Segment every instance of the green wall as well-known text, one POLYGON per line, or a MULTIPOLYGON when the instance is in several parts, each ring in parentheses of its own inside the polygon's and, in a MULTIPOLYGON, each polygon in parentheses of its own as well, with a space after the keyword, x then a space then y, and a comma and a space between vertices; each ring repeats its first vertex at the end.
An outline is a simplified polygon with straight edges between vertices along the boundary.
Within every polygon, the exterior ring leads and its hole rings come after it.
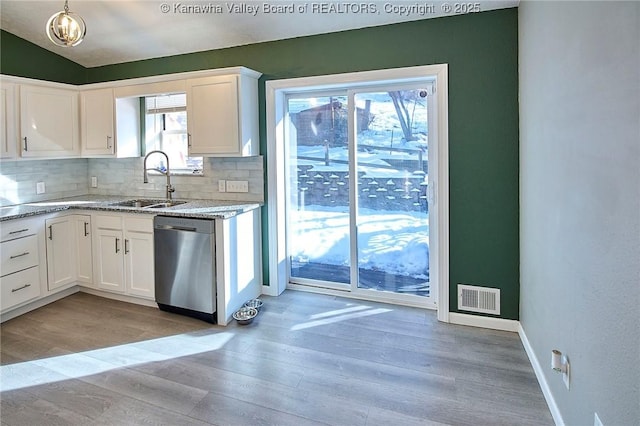
POLYGON ((86 82, 86 68, 78 64, 40 47, 3 30, 0 30, 0 73, 9 75, 73 84, 82 84, 86 82))
POLYGON ((263 73, 260 84, 260 121, 262 152, 266 154, 265 105, 265 80, 432 64, 445 63, 449 65, 450 233, 450 311, 457 311, 457 283, 473 284, 501 288, 502 318, 518 319, 519 300, 518 181, 518 111, 517 12, 516 8, 427 20, 299 38, 86 69, 86 82, 90 83, 178 72, 243 65, 263 73))

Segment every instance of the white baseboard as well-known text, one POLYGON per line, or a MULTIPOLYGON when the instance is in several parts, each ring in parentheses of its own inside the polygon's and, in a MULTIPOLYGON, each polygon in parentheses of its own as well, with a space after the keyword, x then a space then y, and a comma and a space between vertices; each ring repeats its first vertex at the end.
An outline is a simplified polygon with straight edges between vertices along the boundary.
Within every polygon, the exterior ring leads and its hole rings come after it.
POLYGON ((87 287, 80 286, 80 291, 86 293, 101 297, 125 302, 145 306, 158 308, 157 304, 155 301, 142 298, 107 292, 87 287))
POLYGON ((545 376, 541 365, 535 354, 523 328, 519 324, 518 331, 521 341, 528 356, 542 391, 555 423, 558 426, 564 426, 565 424, 559 410, 545 376))
POLYGON ((457 313, 455 312, 449 312, 449 323, 460 325, 472 326, 477 327, 499 330, 513 332, 518 332, 520 326, 519 321, 504 319, 457 313))
POLYGON ((273 296, 275 297, 279 295, 277 292, 277 288, 274 287, 276 286, 272 286, 262 285, 262 290, 261 294, 269 296, 273 296))

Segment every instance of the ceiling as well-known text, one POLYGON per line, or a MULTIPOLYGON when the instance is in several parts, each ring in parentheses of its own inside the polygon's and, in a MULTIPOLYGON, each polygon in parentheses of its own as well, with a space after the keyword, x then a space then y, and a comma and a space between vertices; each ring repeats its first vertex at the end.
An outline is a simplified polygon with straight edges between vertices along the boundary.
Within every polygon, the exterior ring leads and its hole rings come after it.
MULTIPOLYGON (((455 13, 446 9, 457 4, 453 2, 380 1, 376 0, 364 2, 281 0, 246 1, 190 0, 111 0, 107 1, 69 0, 69 9, 83 17, 87 26, 87 35, 80 45, 70 48, 54 46, 45 33, 45 25, 49 17, 63 9, 65 0, 0 0, 0 28, 86 67, 92 67, 158 57, 216 49, 282 39, 451 15, 455 13), (428 8, 401 13, 400 6, 411 7, 417 5, 428 8), (294 10, 276 10, 277 6, 294 10), (374 13, 367 13, 365 7, 369 7, 374 13), (273 9, 267 10, 264 5, 268 5, 273 9)), ((519 0, 479 1, 479 10, 484 11, 517 6, 519 0)))

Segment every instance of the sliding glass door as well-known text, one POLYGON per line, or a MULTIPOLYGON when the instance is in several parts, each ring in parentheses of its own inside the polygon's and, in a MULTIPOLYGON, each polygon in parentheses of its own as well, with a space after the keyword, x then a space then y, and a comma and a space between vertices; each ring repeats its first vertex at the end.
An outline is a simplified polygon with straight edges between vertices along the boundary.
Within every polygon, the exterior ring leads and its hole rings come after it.
POLYGON ((291 279, 303 282, 310 280, 324 282, 328 287, 345 288, 350 284, 350 216, 349 175, 347 98, 346 94, 289 96, 287 103, 289 115, 288 152, 289 173, 288 186, 288 234, 291 279))
POLYGON ((286 100, 285 141, 287 209, 287 241, 290 279, 292 283, 342 290, 356 293, 375 292, 381 297, 430 297, 429 272, 430 259, 429 224, 429 111, 430 83, 424 82, 408 86, 390 85, 325 92, 317 91, 288 94, 286 100))
POLYGON ((353 271, 352 282, 354 287, 361 289, 372 289, 421 296, 429 296, 429 229, 427 196, 428 176, 427 92, 423 87, 397 91, 394 87, 376 91, 353 92, 351 97, 356 119, 353 137, 351 166, 357 177, 351 184, 355 202, 352 206, 354 257, 358 267, 353 271))

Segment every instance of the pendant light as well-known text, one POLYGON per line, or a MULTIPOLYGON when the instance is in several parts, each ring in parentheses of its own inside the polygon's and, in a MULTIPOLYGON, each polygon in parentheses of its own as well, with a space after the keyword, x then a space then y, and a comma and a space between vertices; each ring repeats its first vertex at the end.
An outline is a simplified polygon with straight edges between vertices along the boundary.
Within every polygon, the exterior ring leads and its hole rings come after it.
POLYGON ((72 47, 81 43, 86 33, 86 26, 84 20, 78 15, 69 11, 68 0, 65 0, 64 11, 60 11, 49 18, 46 27, 46 31, 47 35, 52 42, 58 46, 65 47, 72 47))

